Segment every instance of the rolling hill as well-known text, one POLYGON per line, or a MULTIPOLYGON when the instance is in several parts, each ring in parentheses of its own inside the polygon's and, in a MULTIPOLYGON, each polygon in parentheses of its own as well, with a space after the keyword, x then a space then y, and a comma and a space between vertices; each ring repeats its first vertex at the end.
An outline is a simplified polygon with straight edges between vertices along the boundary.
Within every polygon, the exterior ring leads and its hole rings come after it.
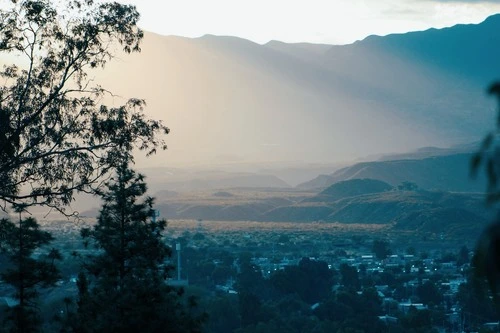
POLYGON ((405 181, 410 181, 415 183, 421 188, 447 191, 468 192, 484 192, 486 188, 486 181, 484 175, 480 174, 477 179, 472 179, 470 175, 470 162, 472 153, 465 153, 461 154, 456 154, 435 156, 419 159, 407 159, 383 161, 364 162, 355 164, 351 166, 343 168, 329 175, 321 175, 310 181, 301 184, 296 187, 306 189, 325 188, 335 183, 346 180, 367 178, 376 179, 387 183, 393 186, 400 184, 405 181))
POLYGON ((252 221, 275 222, 354 224, 383 225, 396 232, 447 233, 464 236, 479 233, 493 216, 493 211, 486 208, 483 194, 418 190, 408 191, 394 189, 386 183, 365 179, 347 181, 335 184, 323 192, 312 193, 288 189, 265 190, 261 189, 227 189, 222 197, 215 192, 202 192, 178 194, 174 197, 159 197, 156 207, 162 212, 162 216, 168 219, 201 219, 207 221, 252 221))
POLYGON ((304 200, 308 202, 333 202, 345 198, 376 193, 380 193, 392 190, 394 187, 382 181, 373 179, 351 179, 353 180, 348 180, 337 182, 333 184, 312 198, 304 200))
MULTIPOLYGON (((141 53, 128 56, 117 56, 104 71, 90 73, 90 77, 115 94, 106 101, 123 104, 125 97, 141 97, 147 100, 147 113, 154 118, 163 119, 172 131, 167 140, 170 150, 149 160, 149 166, 201 164, 211 171, 220 163, 233 164, 280 162, 334 163, 375 154, 404 152, 421 147, 441 146, 478 141, 491 126, 493 101, 485 98, 485 88, 491 80, 500 77, 500 15, 495 15, 478 25, 458 25, 453 27, 379 37, 373 36, 349 45, 288 44, 276 41, 261 45, 240 38, 208 35, 194 39, 146 33, 141 53)), ((465 150, 449 154, 427 148, 417 157, 408 156, 352 165, 299 186, 299 190, 287 189, 285 194, 274 194, 272 190, 287 188, 287 182, 267 173, 243 172, 238 173, 206 172, 183 174, 183 168, 146 170, 152 192, 159 192, 158 205, 169 218, 306 222, 373 223, 390 224, 395 228, 442 229, 452 224, 481 224, 488 218, 482 210, 482 199, 473 195, 446 192, 476 192, 485 189, 481 182, 468 182, 470 153, 465 150), (222 189, 231 194, 235 187, 266 187, 266 196, 248 198, 237 195, 224 197, 190 198, 179 192, 222 189), (368 178, 387 183, 375 190, 350 186, 344 189, 338 185, 321 194, 319 189, 344 181, 368 178), (403 181, 416 182, 421 189, 438 191, 387 191, 403 181)), ((287 173, 291 180, 296 178, 292 171, 287 173)), ((139 166, 147 166, 138 156, 139 166)))
POLYGON ((267 221, 292 222, 310 222, 352 224, 385 224, 392 230, 399 232, 409 231, 415 233, 446 234, 452 237, 477 237, 494 215, 492 211, 485 208, 484 197, 479 194, 458 194, 436 191, 394 191, 389 191, 348 197, 334 201, 312 202, 306 201, 289 206, 278 207, 263 214, 262 220, 267 221))

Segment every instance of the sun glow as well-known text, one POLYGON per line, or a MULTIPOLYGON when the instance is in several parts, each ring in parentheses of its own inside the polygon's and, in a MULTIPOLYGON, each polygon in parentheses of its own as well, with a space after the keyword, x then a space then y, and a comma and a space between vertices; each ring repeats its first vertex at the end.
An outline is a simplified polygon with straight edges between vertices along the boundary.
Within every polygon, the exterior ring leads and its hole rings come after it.
POLYGON ((345 44, 361 39, 371 34, 384 35, 393 33, 427 29, 433 27, 439 28, 460 23, 478 23, 490 15, 500 11, 500 4, 491 2, 442 2, 427 0, 389 0, 377 1, 355 0, 350 1, 336 0, 287 1, 283 0, 267 1, 263 0, 245 1, 223 0, 206 1, 194 0, 160 2, 151 0, 120 0, 122 2, 136 5, 142 16, 141 26, 146 30, 165 35, 178 35, 188 37, 197 37, 208 34, 237 36, 260 43, 265 43, 272 39, 287 42, 305 42, 335 44, 345 44))

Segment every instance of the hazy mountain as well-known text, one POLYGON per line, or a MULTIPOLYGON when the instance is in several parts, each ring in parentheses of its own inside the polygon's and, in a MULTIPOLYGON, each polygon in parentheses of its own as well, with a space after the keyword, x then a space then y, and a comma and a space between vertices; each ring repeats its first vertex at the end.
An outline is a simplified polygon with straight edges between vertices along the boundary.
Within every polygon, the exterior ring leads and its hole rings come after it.
MULTIPOLYGON (((250 174, 248 175, 229 175, 223 178, 196 178, 185 181, 172 181, 161 183, 162 187, 180 191, 204 190, 208 189, 220 189, 240 187, 246 188, 250 187, 259 188, 285 188, 290 186, 275 176, 269 175, 260 175, 250 174)), ((158 187, 159 183, 154 186, 158 187)))
POLYGON ((408 181, 416 183, 420 188, 427 189, 435 189, 447 191, 474 192, 484 192, 486 188, 486 179, 481 173, 476 180, 470 177, 470 166, 471 154, 453 154, 451 155, 435 156, 422 159, 408 159, 388 161, 363 162, 338 170, 332 174, 319 176, 311 181, 300 184, 298 188, 305 189, 324 188, 341 181, 368 178, 380 180, 388 183, 393 186, 397 186, 403 182, 408 181))
MULTIPOLYGON (((172 201, 181 200, 182 204, 174 207, 169 217, 176 216, 175 211, 181 208, 184 209, 191 204, 184 201, 184 195, 192 193, 215 190, 210 194, 218 198, 224 198, 224 195, 231 195, 230 191, 217 191, 223 189, 227 189, 242 188, 249 191, 253 189, 259 189, 265 191, 271 191, 274 189, 286 189, 291 187, 286 182, 275 176, 266 174, 262 174, 235 172, 227 172, 215 170, 199 170, 184 168, 159 168, 150 168, 140 169, 139 172, 145 175, 148 186, 148 193, 157 199, 156 202, 162 202, 168 200, 172 201)), ((72 209, 82 212, 81 215, 90 216, 95 216, 99 208, 102 203, 98 197, 94 197, 87 195, 79 195, 72 205, 72 209)), ((289 203, 286 199, 284 203, 289 203)))
POLYGON ((258 174, 263 174, 274 175, 281 179, 292 186, 296 186, 311 179, 315 177, 319 174, 330 173, 352 163, 344 164, 332 164, 324 165, 304 164, 300 166, 288 165, 289 166, 282 165, 278 167, 268 167, 258 170, 258 174))
POLYGON ((304 201, 309 202, 333 202, 345 198, 376 193, 379 193, 389 191, 393 189, 393 187, 387 183, 379 180, 371 179, 353 179, 337 182, 327 188, 314 197, 304 201))
POLYGON ((148 185, 152 193, 165 190, 174 191, 186 191, 234 188, 287 188, 291 186, 274 175, 266 174, 259 174, 248 172, 231 172, 216 170, 204 170, 184 168, 148 168, 140 169, 141 173, 147 175, 148 185))
POLYGON ((420 159, 438 156, 452 155, 459 154, 468 154, 478 152, 481 145, 477 142, 473 143, 463 144, 453 146, 448 148, 434 147, 423 147, 416 150, 404 153, 388 154, 384 154, 378 157, 376 160, 383 161, 397 160, 408 159, 420 159))
POLYGON ((364 40, 345 47, 335 47, 329 51, 334 57, 341 58, 347 62, 358 61, 351 56, 359 54, 361 51, 371 54, 372 57, 390 54, 395 58, 408 60, 442 70, 451 75, 477 81, 481 84, 498 78, 500 70, 497 66, 491 66, 497 64, 500 53, 500 48, 491 46, 500 44, 500 34, 495 33, 500 23, 500 14, 490 16, 480 24, 457 25, 451 28, 437 29, 432 29, 422 32, 412 32, 404 34, 394 34, 383 37, 377 36, 370 36, 364 40))
POLYGON ((183 162, 219 163, 277 161, 335 162, 372 154, 406 151, 424 146, 446 146, 456 143, 474 141, 481 137, 489 126, 493 116, 491 111, 494 101, 486 98, 484 92, 489 80, 500 76, 498 61, 500 53, 500 16, 492 16, 480 25, 460 25, 451 28, 369 38, 350 45, 336 46, 272 42, 262 45, 238 38, 207 35, 200 38, 165 37, 147 33, 142 48, 142 53, 117 59, 109 64, 104 73, 96 73, 96 79, 119 96, 137 96, 145 98, 148 103, 147 113, 164 120, 172 130, 168 138, 169 152, 152 159, 150 163, 170 165, 183 162))
POLYGON ((298 43, 286 43, 279 41, 273 40, 264 45, 267 47, 291 56, 303 61, 313 63, 320 65, 324 57, 325 53, 331 49, 332 45, 324 44, 298 43))

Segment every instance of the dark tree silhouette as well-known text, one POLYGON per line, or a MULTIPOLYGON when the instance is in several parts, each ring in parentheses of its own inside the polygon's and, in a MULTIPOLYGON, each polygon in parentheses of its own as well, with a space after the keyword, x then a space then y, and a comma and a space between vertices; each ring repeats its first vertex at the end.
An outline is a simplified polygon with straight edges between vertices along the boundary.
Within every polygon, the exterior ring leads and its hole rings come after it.
POLYGON ((41 323, 39 316, 37 299, 39 288, 52 286, 60 276, 55 265, 55 260, 61 259, 59 252, 53 248, 48 254, 45 260, 36 259, 32 256, 34 251, 49 244, 53 239, 49 232, 40 230, 38 223, 33 217, 24 219, 20 217, 19 224, 14 223, 7 219, 0 220, 0 249, 7 254, 9 260, 6 269, 2 269, 0 277, 3 282, 12 286, 15 290, 14 297, 20 303, 11 309, 8 318, 8 324, 11 332, 37 332, 41 323))
POLYGON ((344 287, 357 291, 360 287, 360 283, 358 273, 356 267, 351 266, 347 264, 343 263, 339 268, 339 270, 341 277, 341 282, 344 287))
POLYGON ((334 272, 330 270, 326 262, 322 261, 315 261, 308 258, 302 258, 298 266, 289 266, 282 270, 277 271, 271 276, 270 281, 271 285, 275 288, 277 292, 283 295, 292 294, 296 294, 300 296, 301 300, 310 304, 316 303, 329 296, 333 283, 334 272))
POLYGON ((175 289, 166 285, 166 278, 170 267, 163 264, 170 254, 170 248, 165 245, 162 233, 166 225, 165 220, 153 221, 153 199, 145 196, 147 188, 142 175, 136 173, 128 167, 126 162, 117 168, 116 176, 106 185, 107 190, 102 193, 104 203, 98 217, 97 223, 92 229, 82 229, 82 237, 97 248, 98 254, 89 257, 85 267, 85 272, 79 276, 79 297, 77 318, 74 322, 74 331, 91 332, 199 332, 203 316, 192 316, 191 311, 194 304, 193 300, 188 300, 188 305, 184 304, 181 289, 175 289))
POLYGON ((387 256, 392 254, 392 252, 389 246, 389 242, 384 240, 377 239, 373 241, 372 247, 372 251, 375 255, 377 259, 382 260, 387 258, 387 256))
POLYGON ((112 168, 119 165, 122 154, 129 155, 134 146, 151 154, 166 146, 158 134, 168 133, 168 129, 158 121, 148 120, 143 114, 144 100, 130 99, 123 106, 111 107, 103 104, 105 95, 109 94, 103 87, 96 85, 88 74, 88 70, 103 68, 113 57, 118 47, 128 53, 140 51, 139 44, 144 34, 136 25, 140 15, 133 6, 87 0, 73 0, 54 3, 49 0, 19 0, 6 2, 0 12, 0 52, 11 54, 19 59, 15 64, 5 65, 0 73, 4 85, 0 87, 0 205, 5 210, 9 204, 43 204, 59 209, 70 202, 75 191, 93 191, 112 168))
POLYGON ((443 297, 441 292, 440 291, 432 281, 427 281, 417 287, 416 293, 419 298, 421 302, 427 305, 431 304, 434 305, 439 305, 442 301, 443 297))
POLYGON ((463 245, 460 249, 457 255, 457 266, 461 266, 470 262, 469 254, 469 250, 466 245, 463 245))
POLYGON ((408 181, 403 181, 402 183, 397 186, 397 189, 401 191, 414 191, 418 190, 418 186, 416 183, 408 181))
MULTIPOLYGON (((477 244, 472 264, 474 266, 477 277, 487 279, 497 304, 500 300, 498 297, 500 282, 500 214, 493 223, 484 231, 477 244)), ((495 129, 488 133, 484 139, 479 150, 471 160, 471 172, 473 176, 477 175, 482 166, 488 178, 487 195, 487 199, 490 204, 494 204, 500 202, 500 107, 497 111, 497 116, 495 129)), ((500 82, 495 82, 488 88, 488 93, 496 97, 499 107, 500 105, 500 82)))

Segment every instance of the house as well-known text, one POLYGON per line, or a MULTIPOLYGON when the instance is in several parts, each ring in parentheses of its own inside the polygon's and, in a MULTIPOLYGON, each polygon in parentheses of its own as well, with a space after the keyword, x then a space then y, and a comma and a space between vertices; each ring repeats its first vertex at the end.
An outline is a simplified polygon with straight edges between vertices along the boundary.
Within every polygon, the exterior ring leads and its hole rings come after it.
POLYGON ((498 330, 500 327, 500 322, 490 322, 488 323, 484 323, 483 326, 484 327, 492 331, 498 331, 498 330))
POLYGON ((383 315, 385 316, 378 316, 379 320, 380 320, 387 324, 393 324, 397 323, 397 319, 398 318, 387 315, 383 315))

